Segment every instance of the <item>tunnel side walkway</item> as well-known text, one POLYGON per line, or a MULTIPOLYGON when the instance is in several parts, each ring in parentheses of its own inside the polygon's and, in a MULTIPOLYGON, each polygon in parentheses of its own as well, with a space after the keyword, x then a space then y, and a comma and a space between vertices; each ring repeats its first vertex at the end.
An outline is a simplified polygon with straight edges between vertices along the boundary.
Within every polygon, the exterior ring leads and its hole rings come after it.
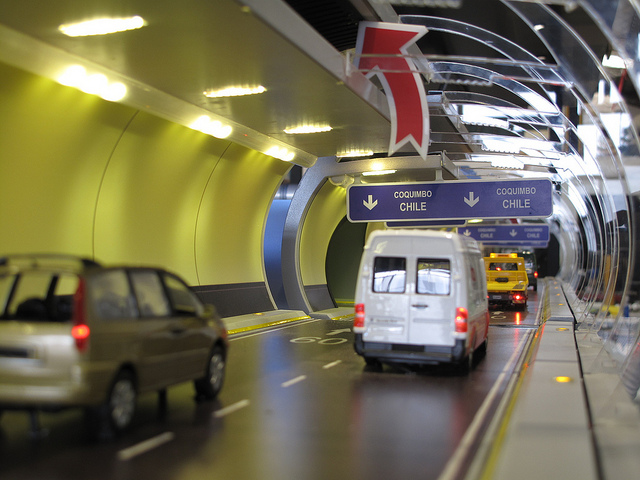
POLYGON ((640 410, 623 387, 617 370, 608 359, 601 340, 597 335, 576 331, 574 317, 561 284, 554 279, 545 279, 543 302, 543 315, 536 338, 530 347, 509 402, 495 429, 492 451, 485 459, 482 478, 496 480, 578 479, 583 480, 600 479, 605 480, 637 478, 640 473, 640 410), (608 363, 609 369, 595 368, 608 363))
POLYGON ((255 330, 283 325, 288 323, 316 318, 331 320, 342 320, 351 318, 355 315, 353 308, 345 307, 341 307, 320 311, 308 313, 298 310, 276 310, 223 318, 223 321, 228 331, 229 335, 236 335, 249 333, 255 330))

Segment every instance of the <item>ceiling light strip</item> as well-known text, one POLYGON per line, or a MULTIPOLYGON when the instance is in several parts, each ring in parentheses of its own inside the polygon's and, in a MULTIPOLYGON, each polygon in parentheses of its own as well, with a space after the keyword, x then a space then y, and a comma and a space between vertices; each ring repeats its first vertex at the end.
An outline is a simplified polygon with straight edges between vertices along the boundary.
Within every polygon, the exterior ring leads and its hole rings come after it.
POLYGON ((100 18, 87 21, 70 24, 63 24, 58 27, 59 31, 67 36, 74 37, 102 35, 110 34, 132 30, 139 29, 146 25, 145 20, 139 16, 121 18, 100 18))

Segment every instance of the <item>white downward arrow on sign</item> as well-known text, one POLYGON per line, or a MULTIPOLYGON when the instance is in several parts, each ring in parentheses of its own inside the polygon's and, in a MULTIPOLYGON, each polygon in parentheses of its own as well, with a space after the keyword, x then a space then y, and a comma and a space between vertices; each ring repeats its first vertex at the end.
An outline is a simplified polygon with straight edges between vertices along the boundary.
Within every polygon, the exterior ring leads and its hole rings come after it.
POLYGON ((469 198, 465 197, 464 198, 464 202, 471 207, 473 207, 478 203, 479 199, 479 197, 476 198, 474 192, 470 192, 469 194, 469 198))
POLYGON ((372 195, 368 195, 368 202, 367 200, 363 200, 363 205, 370 210, 371 210, 377 205, 378 201, 376 199, 374 202, 372 195))
POLYGON ((514 237, 517 235, 517 230, 516 232, 513 228, 510 232, 510 234, 513 238, 514 237))

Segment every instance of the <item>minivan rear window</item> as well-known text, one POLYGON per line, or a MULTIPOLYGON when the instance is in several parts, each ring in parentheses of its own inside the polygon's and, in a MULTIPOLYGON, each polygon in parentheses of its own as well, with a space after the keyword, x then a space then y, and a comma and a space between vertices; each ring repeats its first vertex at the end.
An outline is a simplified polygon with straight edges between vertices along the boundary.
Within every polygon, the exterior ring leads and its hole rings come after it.
POLYGON ((71 319, 72 296, 78 284, 78 275, 46 270, 24 270, 11 275, 0 277, 0 313, 6 318, 17 320, 40 321, 56 321, 63 322, 71 319))
POLYGON ((373 291, 377 293, 404 293, 406 280, 406 259, 402 257, 375 257, 374 265, 373 291))
POLYGON ((416 291, 420 294, 443 295, 450 295, 451 272, 450 261, 446 259, 419 258, 417 262, 417 274, 416 291))

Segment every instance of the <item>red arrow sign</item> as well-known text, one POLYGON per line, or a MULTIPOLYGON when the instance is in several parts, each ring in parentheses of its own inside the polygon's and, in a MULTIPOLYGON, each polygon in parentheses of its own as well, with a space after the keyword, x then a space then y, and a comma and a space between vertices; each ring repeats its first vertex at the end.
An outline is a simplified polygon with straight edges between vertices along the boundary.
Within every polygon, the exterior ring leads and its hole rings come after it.
POLYGON ((413 61, 407 57, 407 48, 427 32, 426 27, 419 25, 409 25, 374 22, 360 22, 356 48, 355 66, 366 73, 368 77, 375 75, 379 76, 389 102, 392 126, 389 152, 390 156, 403 145, 410 142, 422 157, 426 158, 429 142, 429 121, 427 100, 422 79, 413 61))

